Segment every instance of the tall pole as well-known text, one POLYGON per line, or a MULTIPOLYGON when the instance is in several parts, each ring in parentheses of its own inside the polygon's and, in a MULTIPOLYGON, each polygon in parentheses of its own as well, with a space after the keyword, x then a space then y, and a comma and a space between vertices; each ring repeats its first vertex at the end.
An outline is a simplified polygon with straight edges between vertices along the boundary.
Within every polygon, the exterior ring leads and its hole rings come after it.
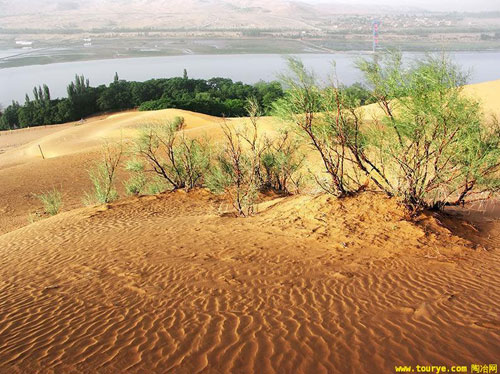
POLYGON ((378 20, 373 20, 372 24, 373 42, 373 53, 375 53, 377 49, 379 41, 378 37, 379 35, 379 31, 380 21, 378 20))
POLYGON ((38 147, 42 157, 42 159, 45 159, 45 156, 44 155, 41 147, 39 143, 38 146, 38 147))

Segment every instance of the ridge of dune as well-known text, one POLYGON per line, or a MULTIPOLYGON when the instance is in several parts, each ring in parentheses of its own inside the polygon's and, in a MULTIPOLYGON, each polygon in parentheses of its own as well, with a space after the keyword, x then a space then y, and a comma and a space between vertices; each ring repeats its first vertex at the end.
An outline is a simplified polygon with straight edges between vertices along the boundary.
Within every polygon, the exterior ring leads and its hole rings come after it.
MULTIPOLYGON (((489 81, 480 83, 465 85, 463 92, 467 95, 469 95, 480 102, 483 111, 486 116, 495 115, 500 117, 500 78, 499 80, 489 81)), ((384 112, 378 103, 372 103, 362 107, 365 118, 376 118, 384 115, 384 112)))
MULTIPOLYGON (((91 118, 81 124, 77 122, 69 124, 55 125, 29 129, 28 141, 22 139, 22 133, 26 133, 28 129, 15 130, 0 132, 0 169, 41 157, 38 145, 44 150, 45 157, 49 158, 87 151, 94 149, 102 143, 104 139, 117 140, 134 137, 138 128, 145 124, 159 120, 172 119, 177 116, 181 116, 185 118, 187 124, 186 131, 199 135, 209 132, 217 132, 219 126, 223 119, 212 116, 179 109, 165 109, 163 110, 143 112, 131 111, 91 118)), ((465 85, 465 92, 480 100, 484 111, 487 115, 491 114, 500 115, 500 98, 498 94, 500 90, 500 80, 465 85)), ((381 114, 381 110, 377 104, 370 104, 363 107, 363 112, 367 118, 375 117, 381 114)), ((260 121, 264 123, 264 131, 272 131, 278 121, 269 117, 265 117, 260 121)), ((238 123, 245 119, 227 119, 233 122, 238 123)))
MULTIPOLYGON (((177 116, 183 116, 189 125, 188 129, 198 129, 208 127, 219 122, 219 118, 197 113, 175 109, 166 109, 157 111, 145 112, 132 111, 113 114, 108 116, 101 116, 87 120, 82 123, 76 121, 70 125, 52 125, 55 130, 46 135, 47 129, 40 131, 40 137, 33 139, 26 144, 6 151, 0 155, 0 169, 32 160, 42 158, 38 146, 41 147, 45 157, 50 158, 89 151, 101 146, 104 140, 115 141, 132 138, 137 134, 137 129, 146 124, 154 121, 172 119, 177 116)), ((16 135, 16 131, 24 130, 15 130, 4 134, 1 139, 7 147, 8 137, 16 135)))
POLYGON ((426 364, 467 365, 478 362, 493 362, 497 358, 499 297, 496 276, 500 258, 496 249, 490 252, 468 248, 466 242, 444 229, 403 221, 392 201, 371 193, 340 202, 323 195, 288 197, 262 208, 256 217, 241 219, 220 215, 220 201, 201 189, 190 193, 179 192, 147 197, 131 198, 113 204, 75 210, 0 236, 0 372, 142 373, 149 370, 158 373, 321 373, 342 372, 371 373, 392 372, 394 365, 426 364))
POLYGON ((492 115, 500 116, 500 79, 493 81, 489 81, 465 86, 465 92, 480 100, 482 108, 486 115, 492 115))

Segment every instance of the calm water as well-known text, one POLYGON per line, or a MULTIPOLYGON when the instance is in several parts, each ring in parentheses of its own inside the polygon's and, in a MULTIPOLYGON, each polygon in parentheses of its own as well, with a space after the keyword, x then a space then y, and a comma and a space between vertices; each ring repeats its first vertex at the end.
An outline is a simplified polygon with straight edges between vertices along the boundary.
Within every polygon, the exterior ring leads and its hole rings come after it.
MULTIPOLYGON (((218 76, 248 83, 254 83, 260 80, 276 80, 278 74, 286 69, 286 63, 282 55, 185 55, 181 56, 121 59, 63 63, 0 69, 0 102, 4 107, 14 99, 24 103, 25 92, 31 93, 34 85, 48 84, 53 98, 66 95, 66 87, 76 74, 83 74, 90 79, 91 85, 108 84, 113 78, 117 71, 121 79, 142 81, 154 78, 181 76, 185 67, 188 71, 188 75, 193 78, 209 78, 218 76)), ((370 54, 358 53, 339 53, 337 54, 310 54, 298 55, 310 69, 314 70, 319 78, 326 80, 332 71, 332 61, 336 62, 337 75, 344 84, 351 84, 362 79, 353 62, 360 57, 370 58, 370 54)), ((500 79, 500 52, 457 52, 452 55, 455 61, 467 70, 471 70, 471 83, 500 79)), ((408 53, 404 56, 410 59, 422 56, 421 54, 408 53)))

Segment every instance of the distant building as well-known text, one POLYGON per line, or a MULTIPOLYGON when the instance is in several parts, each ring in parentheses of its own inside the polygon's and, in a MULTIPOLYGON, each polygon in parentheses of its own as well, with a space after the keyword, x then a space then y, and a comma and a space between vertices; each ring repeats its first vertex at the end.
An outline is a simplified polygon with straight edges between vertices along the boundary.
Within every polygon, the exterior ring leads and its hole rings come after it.
POLYGON ((23 46, 32 46, 33 42, 31 41, 16 41, 16 45, 23 46))

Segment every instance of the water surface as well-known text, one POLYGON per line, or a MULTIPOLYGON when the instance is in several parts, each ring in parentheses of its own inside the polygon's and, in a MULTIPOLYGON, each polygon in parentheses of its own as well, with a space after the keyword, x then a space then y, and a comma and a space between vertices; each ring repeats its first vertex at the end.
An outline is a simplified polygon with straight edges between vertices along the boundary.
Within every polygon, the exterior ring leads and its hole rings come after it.
MULTIPOLYGON (((183 69, 187 69, 189 76, 193 78, 209 78, 218 76, 248 83, 254 83, 260 80, 275 80, 286 68, 285 56, 273 54, 240 54, 238 55, 191 55, 118 59, 60 63, 47 65, 35 65, 0 69, 0 104, 7 106, 13 99, 23 102, 26 92, 31 93, 35 85, 47 84, 54 98, 66 95, 66 86, 73 79, 75 74, 83 74, 90 79, 90 85, 109 84, 117 71, 121 79, 142 81, 154 78, 164 78, 182 75, 183 69)), ((332 72, 332 61, 336 61, 336 69, 339 80, 348 85, 363 79, 353 64, 360 57, 371 58, 371 54, 360 52, 330 54, 309 54, 295 55, 302 59, 308 68, 313 69, 319 78, 326 80, 332 72)), ((470 82, 475 83, 492 80, 500 79, 500 52, 456 52, 451 55, 464 69, 472 71, 470 82)), ((414 59, 423 56, 418 53, 405 53, 407 59, 414 59)))

